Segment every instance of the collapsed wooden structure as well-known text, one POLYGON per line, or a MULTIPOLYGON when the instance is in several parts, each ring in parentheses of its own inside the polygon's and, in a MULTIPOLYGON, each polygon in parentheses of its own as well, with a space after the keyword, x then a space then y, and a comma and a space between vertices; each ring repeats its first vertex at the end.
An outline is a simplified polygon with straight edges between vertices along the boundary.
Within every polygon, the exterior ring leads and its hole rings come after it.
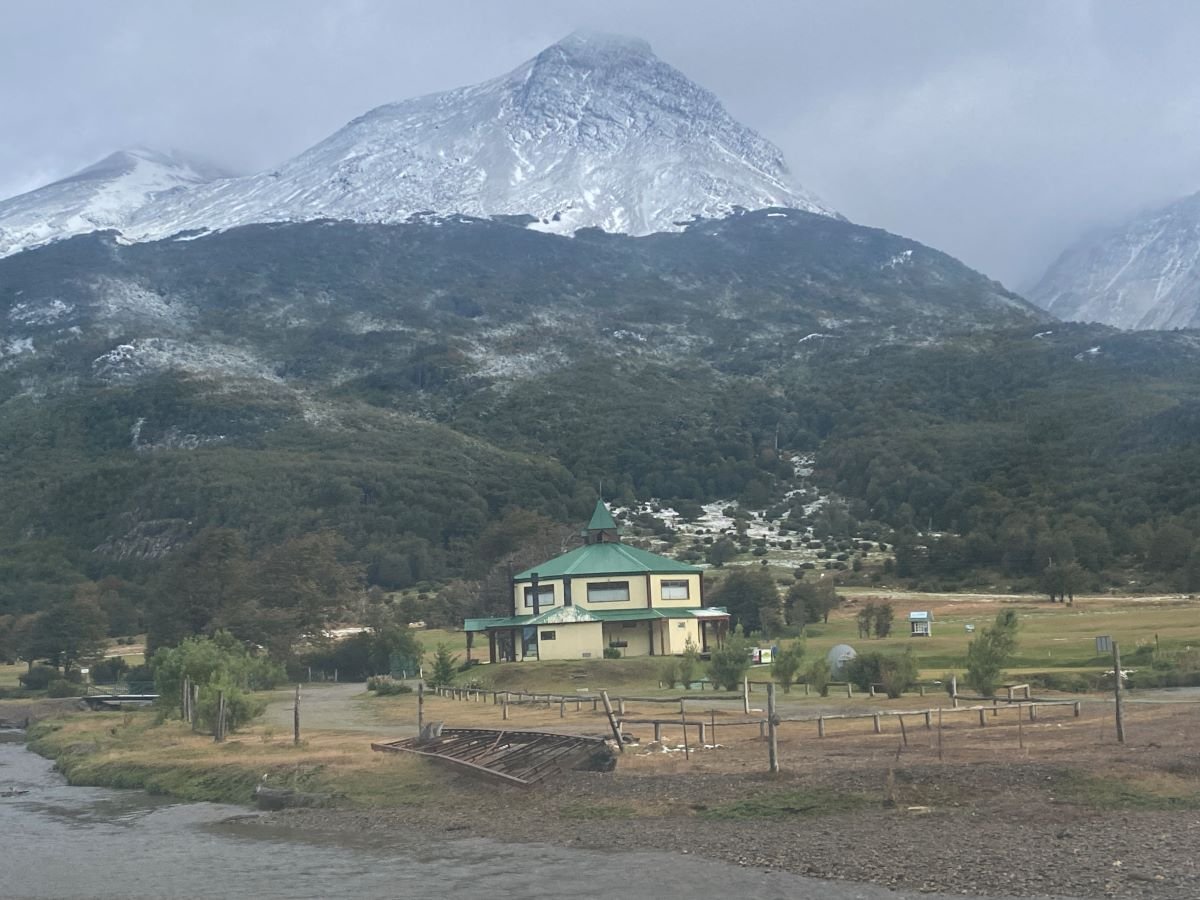
POLYGON ((439 760, 509 783, 527 787, 563 771, 575 769, 610 771, 616 764, 606 738, 529 731, 459 728, 445 728, 436 736, 423 739, 419 737, 370 744, 373 750, 383 752, 407 752, 439 760))

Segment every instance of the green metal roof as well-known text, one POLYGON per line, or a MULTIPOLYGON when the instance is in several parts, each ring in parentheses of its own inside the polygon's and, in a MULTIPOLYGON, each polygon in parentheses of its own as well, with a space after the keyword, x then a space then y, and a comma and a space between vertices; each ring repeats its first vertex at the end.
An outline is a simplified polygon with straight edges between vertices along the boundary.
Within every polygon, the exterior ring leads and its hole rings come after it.
POLYGON ((617 530, 617 525, 609 510, 602 500, 598 500, 591 518, 585 529, 589 531, 610 530, 617 530))
POLYGON ((605 575, 666 574, 699 574, 702 569, 628 545, 616 542, 586 545, 519 573, 513 579, 517 582, 530 581, 535 571, 541 580, 561 578, 566 576, 577 577, 605 575))

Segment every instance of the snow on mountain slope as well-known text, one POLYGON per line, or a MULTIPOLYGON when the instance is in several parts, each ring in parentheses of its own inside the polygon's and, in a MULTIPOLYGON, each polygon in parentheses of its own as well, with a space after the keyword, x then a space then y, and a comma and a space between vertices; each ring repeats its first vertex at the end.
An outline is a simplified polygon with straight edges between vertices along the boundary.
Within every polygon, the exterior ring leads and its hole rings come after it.
POLYGON ((20 234, 0 246, 1 254, 82 230, 116 227, 131 239, 156 239, 185 230, 218 230, 251 223, 329 218, 371 223, 402 222, 419 213, 534 216, 533 227, 566 234, 588 225, 636 235, 677 229, 680 222, 726 215, 735 208, 789 207, 827 215, 837 214, 811 195, 793 185, 780 150, 730 117, 715 96, 657 58, 644 41, 582 32, 571 35, 506 75, 484 83, 378 107, 272 172, 197 184, 138 203, 133 191, 125 192, 125 202, 82 214, 52 193, 38 214, 43 195, 64 181, 16 199, 21 225, 15 226, 0 212, 0 228, 20 234), (57 226, 42 224, 38 215, 50 221, 69 220, 57 226))
POLYGON ((27 193, 0 202, 0 257, 77 234, 107 229, 124 229, 135 211, 162 193, 203 183, 225 174, 176 154, 165 154, 143 148, 134 148, 114 153, 80 172, 27 193))
POLYGON ((1099 322, 1129 329, 1167 329, 1200 326, 1200 194, 1195 194, 1120 226, 1086 238, 1064 252, 1030 293, 1029 298, 1062 319, 1099 322))

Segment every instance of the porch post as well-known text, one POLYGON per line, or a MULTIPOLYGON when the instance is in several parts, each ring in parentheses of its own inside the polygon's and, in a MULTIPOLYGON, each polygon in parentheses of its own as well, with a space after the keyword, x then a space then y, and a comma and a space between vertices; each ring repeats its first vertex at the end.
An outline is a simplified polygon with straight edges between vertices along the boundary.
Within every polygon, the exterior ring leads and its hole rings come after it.
POLYGON ((466 660, 469 664, 472 660, 472 652, 474 632, 468 631, 466 633, 466 660))
POLYGON ((648 622, 649 654, 651 656, 655 655, 654 638, 654 630, 655 622, 652 620, 648 622))
POLYGON ((489 662, 492 664, 496 664, 497 660, 497 649, 496 632, 492 630, 488 630, 489 646, 489 662))

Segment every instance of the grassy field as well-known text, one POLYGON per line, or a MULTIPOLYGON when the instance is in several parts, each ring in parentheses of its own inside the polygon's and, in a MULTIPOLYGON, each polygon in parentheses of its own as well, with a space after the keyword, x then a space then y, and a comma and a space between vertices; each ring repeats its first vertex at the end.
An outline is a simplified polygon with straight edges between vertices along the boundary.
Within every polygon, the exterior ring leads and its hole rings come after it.
POLYGON ((260 721, 238 732, 223 744, 215 744, 209 735, 195 734, 177 721, 159 723, 153 710, 125 713, 85 713, 40 723, 31 732, 31 749, 55 759, 71 783, 143 789, 188 800, 248 803, 265 774, 267 786, 331 795, 341 805, 360 807, 420 804, 435 800, 451 787, 452 775, 409 755, 373 753, 363 733, 310 730, 297 748, 289 737, 260 721))
POLYGON ((1200 642, 1200 601, 1084 598, 1069 606, 1025 598, 980 598, 946 599, 931 594, 916 600, 892 600, 896 611, 893 635, 885 639, 858 639, 854 616, 870 595, 863 595, 833 615, 828 625, 809 626, 809 654, 823 653, 836 643, 849 643, 857 649, 901 650, 910 646, 917 654, 924 677, 936 677, 945 672, 962 672, 971 635, 964 626, 972 623, 977 631, 990 623, 1001 609, 1015 609, 1020 623, 1017 654, 1009 666, 1015 671, 1032 672, 1072 670, 1099 671, 1111 667, 1111 658, 1096 653, 1095 637, 1106 634, 1118 641, 1127 657, 1139 647, 1158 643, 1167 651, 1200 642), (911 638, 906 615, 919 608, 934 613, 933 637, 911 638))
MULTIPOLYGON (((975 634, 992 622, 1000 610, 1016 610, 1020 624, 1017 652, 1007 669, 1015 678, 1041 673, 1095 674, 1111 669, 1111 656, 1096 653, 1095 637, 1106 634, 1119 642, 1126 662, 1139 647, 1159 645, 1164 653, 1200 643, 1200 601, 1183 598, 1078 598, 1071 607, 1032 597, 953 595, 918 595, 863 591, 847 595, 849 601, 831 615, 829 624, 809 625, 805 641, 807 662, 824 655, 835 644, 846 643, 861 651, 899 653, 910 647, 917 656, 923 680, 936 680, 949 673, 963 674, 968 644, 975 634), (895 610, 893 633, 886 639, 859 639, 855 618, 862 605, 871 600, 892 602, 895 610), (934 616, 933 637, 910 638, 907 617, 912 610, 929 610, 934 616), (967 632, 966 625, 975 625, 975 633, 967 632)), ((578 660, 476 668, 460 677, 495 688, 519 690, 573 690, 589 683, 651 691, 658 687, 663 663, 657 657, 620 660, 578 660)), ((428 651, 444 640, 461 658, 465 658, 465 636, 460 633, 427 631, 420 636, 428 651)), ((476 644, 475 657, 486 659, 486 646, 476 644)))

